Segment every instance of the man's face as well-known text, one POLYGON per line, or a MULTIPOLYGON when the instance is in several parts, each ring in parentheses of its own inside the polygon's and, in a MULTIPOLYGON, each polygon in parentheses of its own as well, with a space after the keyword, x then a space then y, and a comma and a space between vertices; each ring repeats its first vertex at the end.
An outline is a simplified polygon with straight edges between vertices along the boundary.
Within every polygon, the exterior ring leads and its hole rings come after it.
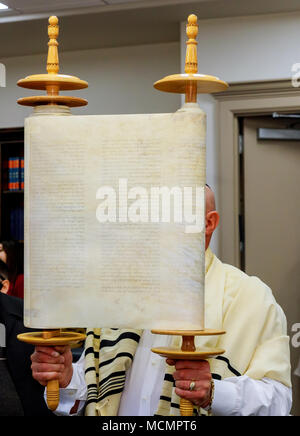
POLYGON ((2 289, 1 287, 0 292, 3 292, 1 293, 7 294, 9 290, 10 284, 9 280, 6 279, 1 282, 0 287, 2 284, 2 289))
POLYGON ((7 260, 7 255, 3 248, 3 244, 0 244, 0 260, 2 260, 5 264, 7 260))

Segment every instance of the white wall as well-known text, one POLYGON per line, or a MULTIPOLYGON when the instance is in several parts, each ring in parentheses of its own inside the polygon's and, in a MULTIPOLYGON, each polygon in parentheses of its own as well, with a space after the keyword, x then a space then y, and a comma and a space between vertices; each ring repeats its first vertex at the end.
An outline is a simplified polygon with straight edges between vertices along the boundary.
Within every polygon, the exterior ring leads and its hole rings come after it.
MULTIPOLYGON (((293 13, 217 19, 199 20, 198 48, 199 52, 199 72, 220 76, 226 81, 231 82, 283 79, 290 77, 292 64, 300 61, 300 50, 299 46, 300 34, 300 12, 293 13)), ((186 39, 185 34, 185 25, 182 29, 183 44, 186 39)))
MULTIPOLYGON (((60 53, 60 73, 74 75, 89 82, 89 88, 77 92, 69 91, 64 94, 85 97, 89 102, 88 107, 71 110, 75 114, 104 114, 173 112, 180 107, 180 96, 157 92, 153 87, 153 83, 166 75, 179 71, 180 67, 180 44, 175 42, 150 45, 92 50, 65 52, 60 53)), ((32 91, 18 87, 16 84, 18 80, 29 75, 46 72, 46 54, 29 56, 0 59, 6 68, 6 88, 0 88, 0 128, 11 127, 21 127, 24 123, 24 118, 32 112, 31 108, 21 107, 15 102, 18 98, 30 95, 44 95, 45 91, 32 91)))
MULTIPOLYGON (((199 73, 214 75, 230 83, 278 79, 286 79, 291 77, 291 68, 294 63, 300 62, 300 13, 277 14, 245 17, 199 20, 198 53, 199 73)), ((219 186, 221 182, 218 177, 217 165, 218 161, 217 144, 217 122, 214 97, 208 95, 199 95, 199 104, 207 113, 207 182, 214 188, 218 202, 219 186)), ((181 60, 182 72, 184 67, 186 45, 186 34, 185 23, 182 23, 181 32, 181 60)), ((212 248, 218 253, 218 232, 212 242, 212 248)))

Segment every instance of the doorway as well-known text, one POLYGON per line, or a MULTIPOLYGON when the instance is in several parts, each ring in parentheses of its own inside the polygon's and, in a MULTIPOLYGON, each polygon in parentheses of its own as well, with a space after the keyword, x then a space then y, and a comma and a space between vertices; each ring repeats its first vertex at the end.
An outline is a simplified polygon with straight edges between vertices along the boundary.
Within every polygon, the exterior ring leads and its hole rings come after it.
POLYGON ((217 107, 219 138, 218 144, 219 178, 219 208, 222 219, 219 234, 219 255, 222 261, 236 266, 250 274, 258 276, 271 288, 276 299, 283 309, 287 318, 287 332, 290 338, 293 392, 293 405, 291 413, 296 416, 300 416, 300 376, 295 374, 300 363, 300 233, 299 225, 300 211, 300 196, 298 192, 300 184, 300 89, 292 86, 291 79, 270 81, 231 84, 227 92, 214 95, 217 107))
MULTIPOLYGON (((300 320, 300 194, 300 113, 288 114, 273 113, 267 116, 245 117, 239 117, 240 132, 239 143, 240 165, 240 198, 241 202, 240 215, 240 246, 241 266, 248 275, 256 275, 270 287, 277 301, 284 311, 287 318, 287 328, 291 337, 300 320)), ((291 341, 291 355, 293 390, 293 414, 300 416, 300 378, 294 374, 300 359, 300 349, 295 341, 291 341)))

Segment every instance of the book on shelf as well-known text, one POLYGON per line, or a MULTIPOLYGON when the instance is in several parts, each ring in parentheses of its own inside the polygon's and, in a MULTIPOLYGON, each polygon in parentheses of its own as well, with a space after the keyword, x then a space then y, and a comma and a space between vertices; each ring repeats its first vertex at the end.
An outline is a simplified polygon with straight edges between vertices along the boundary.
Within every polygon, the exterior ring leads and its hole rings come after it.
POLYGON ((23 190, 24 190, 24 158, 23 156, 20 160, 20 189, 23 190))
POLYGON ((8 175, 4 175, 7 174, 7 169, 5 166, 5 160, 3 167, 4 174, 3 179, 3 190, 16 191, 20 190, 24 190, 24 157, 8 157, 8 175), (7 180, 7 183, 4 181, 7 180))

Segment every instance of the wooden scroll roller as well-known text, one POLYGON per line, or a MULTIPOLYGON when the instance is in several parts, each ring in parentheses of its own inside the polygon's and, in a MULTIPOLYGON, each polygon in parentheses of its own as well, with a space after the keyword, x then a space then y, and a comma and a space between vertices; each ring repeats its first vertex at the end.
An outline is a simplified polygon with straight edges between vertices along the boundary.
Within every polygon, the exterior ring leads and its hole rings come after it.
MULTIPOLYGON (((88 87, 88 83, 74 76, 62 75, 59 74, 58 44, 57 40, 59 32, 58 19, 55 15, 49 18, 48 32, 49 40, 48 45, 47 74, 42 74, 32 75, 18 81, 18 86, 30 89, 43 90, 47 90, 47 95, 21 98, 18 100, 18 104, 28 106, 39 106, 46 105, 75 107, 87 105, 87 100, 81 98, 58 95, 60 90, 76 90, 88 87)), ((53 347, 77 344, 85 339, 85 335, 81 333, 61 331, 60 329, 46 331, 21 334, 17 336, 19 340, 36 346, 49 346, 53 347)), ((58 380, 54 380, 47 383, 47 403, 50 410, 54 411, 58 407, 59 401, 59 384, 58 380)))
MULTIPOLYGON (((225 334, 225 331, 221 330, 213 330, 209 329, 201 330, 163 330, 153 329, 151 333, 163 335, 171 335, 182 336, 182 345, 180 350, 174 347, 152 348, 151 351, 165 358, 175 360, 205 360, 222 354, 226 351, 219 348, 207 347, 203 347, 200 349, 196 349, 194 339, 195 341, 195 336, 199 336, 218 335, 225 334)), ((180 400, 180 410, 181 416, 193 416, 194 407, 193 403, 189 400, 182 398, 180 400)))
POLYGON ((48 45, 47 74, 40 74, 32 75, 20 80, 17 82, 18 86, 25 88, 39 90, 46 90, 48 95, 26 97, 18 99, 18 104, 28 106, 53 105, 62 105, 70 107, 75 107, 87 105, 87 100, 81 98, 58 95, 60 90, 77 90, 89 87, 88 83, 74 76, 64 75, 59 74, 59 68, 58 45, 57 39, 59 34, 58 18, 52 15, 49 19, 48 32, 49 40, 48 45))
MULTIPOLYGON (((158 90, 166 92, 185 94, 185 103, 197 103, 197 94, 202 93, 211 93, 224 91, 228 88, 228 84, 216 77, 202 74, 198 74, 197 47, 197 43, 196 39, 198 32, 197 16, 192 14, 188 18, 186 33, 188 38, 187 44, 185 70, 185 74, 179 74, 168 76, 156 82, 153 86, 158 90)), ((151 351, 162 356, 162 357, 174 360, 205 360, 224 353, 224 350, 216 348, 208 348, 196 349, 194 341, 195 336, 221 335, 225 333, 224 331, 212 330, 207 329, 203 330, 192 330, 188 331, 178 330, 162 330, 154 329, 152 333, 164 335, 171 335, 182 336, 182 345, 181 349, 171 348, 153 348, 151 351)), ((194 405, 189 400, 180 399, 180 411, 182 416, 193 416, 194 405)))
POLYGON ((186 32, 188 37, 186 55, 185 70, 185 74, 177 74, 166 77, 156 82, 153 86, 158 90, 166 92, 185 94, 185 99, 186 103, 197 103, 197 94, 202 93, 212 93, 225 91, 228 87, 228 84, 216 77, 210 75, 198 74, 197 47, 197 43, 196 39, 198 32, 197 16, 193 14, 188 17, 187 31, 186 32))
MULTIPOLYGON (((50 331, 35 332, 20 334, 16 337, 21 341, 35 346, 50 346, 52 347, 69 345, 76 344, 85 340, 85 335, 81 333, 71 332, 67 332, 59 330, 48 330, 50 331)), ((50 410, 55 411, 58 406, 59 402, 59 380, 52 380, 47 383, 47 404, 50 410)))

